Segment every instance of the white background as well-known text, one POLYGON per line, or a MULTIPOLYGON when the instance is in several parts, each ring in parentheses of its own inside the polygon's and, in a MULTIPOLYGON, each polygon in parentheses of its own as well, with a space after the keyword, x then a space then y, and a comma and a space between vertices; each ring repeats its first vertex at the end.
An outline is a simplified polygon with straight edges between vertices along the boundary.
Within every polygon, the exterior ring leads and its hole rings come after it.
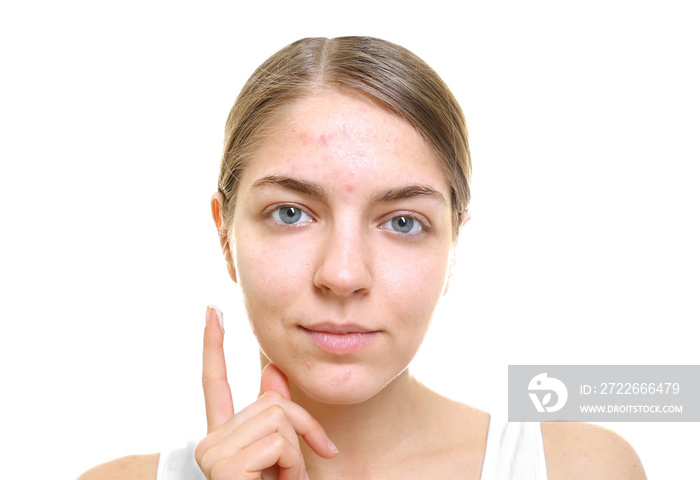
MULTIPOLYGON (((217 304, 225 313, 230 378, 237 407, 250 403, 257 393, 258 359, 236 287, 227 277, 209 211, 209 199, 216 186, 225 118, 243 82, 265 58, 289 42, 305 36, 374 35, 402 44, 421 56, 442 75, 463 105, 469 126, 474 166, 472 218, 461 239, 454 281, 413 368, 419 379, 443 393, 494 413, 507 413, 507 364, 699 364, 695 322, 700 321, 698 208, 700 204, 698 16, 689 2, 466 2, 459 9, 446 2, 283 2, 258 2, 258 8, 229 2, 26 2, 4 3, 0 11, 1 86, 0 91, 0 219, 1 415, 3 478, 74 478, 90 466, 130 453, 148 453, 179 446, 205 432, 205 420, 200 386, 201 338, 206 304, 217 304)), ((650 478, 696 478, 699 423, 621 423, 608 425, 627 438, 637 450, 650 478)))

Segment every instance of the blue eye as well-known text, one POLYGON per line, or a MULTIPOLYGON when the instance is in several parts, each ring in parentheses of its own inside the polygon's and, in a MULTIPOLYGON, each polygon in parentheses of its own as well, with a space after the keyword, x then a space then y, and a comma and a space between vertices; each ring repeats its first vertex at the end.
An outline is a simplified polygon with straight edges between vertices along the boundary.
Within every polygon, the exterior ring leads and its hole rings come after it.
POLYGON ((284 206, 274 210, 271 215, 273 220, 279 223, 290 225, 298 223, 301 221, 307 222, 312 220, 310 216, 297 207, 293 206, 284 206))
POLYGON ((382 225, 383 228, 389 228, 399 233, 406 234, 415 234, 423 230, 422 226, 419 222, 412 218, 407 216, 397 216, 382 225))

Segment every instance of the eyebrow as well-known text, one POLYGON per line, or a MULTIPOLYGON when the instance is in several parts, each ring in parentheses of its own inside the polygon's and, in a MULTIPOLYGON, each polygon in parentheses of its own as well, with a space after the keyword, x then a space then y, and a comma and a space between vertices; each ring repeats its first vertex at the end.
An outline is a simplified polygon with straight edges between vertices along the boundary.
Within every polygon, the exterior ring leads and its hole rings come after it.
MULTIPOLYGON (((270 175, 261 178, 253 183, 252 188, 256 188, 266 185, 278 186, 290 190, 321 200, 326 201, 331 197, 324 187, 318 183, 289 177, 280 175, 270 175)), ((445 197, 437 190, 427 185, 415 184, 383 190, 372 196, 371 203, 386 203, 421 196, 426 196, 434 198, 444 205, 448 205, 445 197)))
POLYGON ((430 186, 415 184, 403 187, 390 189, 380 192, 372 197, 373 203, 383 203, 422 196, 432 197, 440 201, 443 205, 447 205, 445 197, 439 192, 430 186))
POLYGON ((261 178, 254 182, 252 189, 266 185, 270 185, 277 186, 323 200, 327 201, 329 196, 324 188, 320 184, 313 182, 291 178, 291 177, 276 175, 270 175, 261 178))

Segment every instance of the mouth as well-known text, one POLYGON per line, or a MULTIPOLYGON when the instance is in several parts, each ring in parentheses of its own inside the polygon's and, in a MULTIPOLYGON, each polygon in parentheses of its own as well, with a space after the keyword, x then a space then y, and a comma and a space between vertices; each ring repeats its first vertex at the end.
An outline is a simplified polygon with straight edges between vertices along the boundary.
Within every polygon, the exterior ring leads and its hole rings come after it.
POLYGON ((315 345, 326 352, 337 354, 345 354, 355 352, 369 346, 379 335, 380 331, 354 324, 319 323, 301 328, 315 345))

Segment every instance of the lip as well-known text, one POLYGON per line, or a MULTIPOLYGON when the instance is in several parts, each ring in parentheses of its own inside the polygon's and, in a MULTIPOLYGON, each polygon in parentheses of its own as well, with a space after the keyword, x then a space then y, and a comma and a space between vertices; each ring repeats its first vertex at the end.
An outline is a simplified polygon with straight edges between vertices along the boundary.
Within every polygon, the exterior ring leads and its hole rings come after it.
POLYGON ((354 324, 345 324, 321 323, 305 327, 301 327, 315 345, 327 352, 337 354, 345 354, 354 352, 366 347, 374 341, 380 332, 369 328, 354 324))

